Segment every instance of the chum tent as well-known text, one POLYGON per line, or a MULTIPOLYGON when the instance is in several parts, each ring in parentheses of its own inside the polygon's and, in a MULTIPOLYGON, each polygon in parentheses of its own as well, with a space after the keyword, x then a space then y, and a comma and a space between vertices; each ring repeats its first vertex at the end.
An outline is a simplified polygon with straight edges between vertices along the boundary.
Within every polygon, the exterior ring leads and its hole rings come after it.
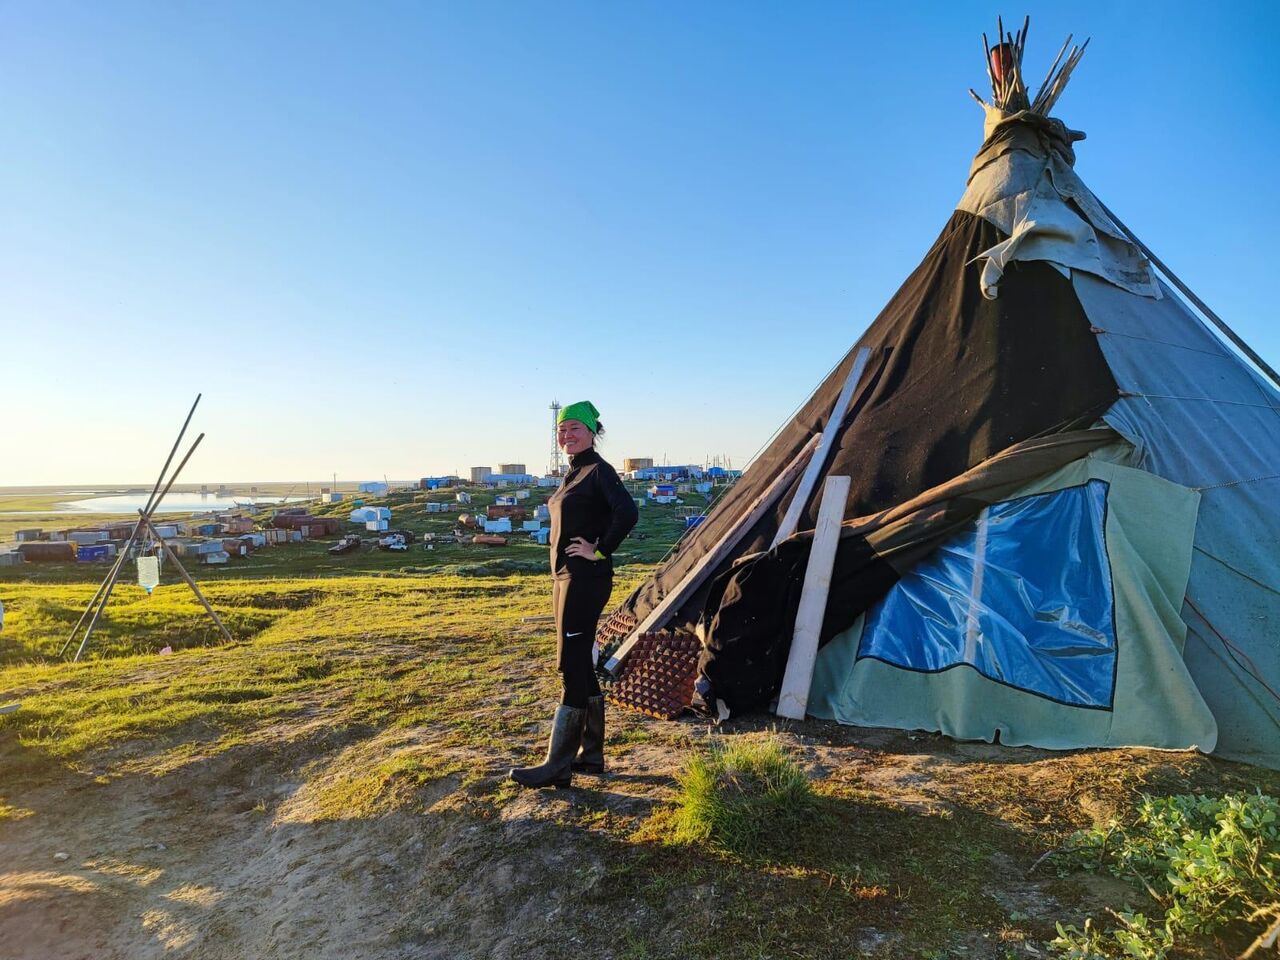
POLYGON ((1060 58, 1035 98, 1020 79, 1026 25, 989 50, 992 102, 984 102, 985 135, 959 202, 931 249, 860 339, 703 520, 600 627, 608 668, 616 673, 643 633, 695 631, 701 640, 696 697, 721 717, 768 708, 779 697, 826 476, 850 477, 807 703, 809 715, 855 724, 940 731, 953 737, 1046 747, 1143 746, 1197 750, 1280 768, 1280 399, 1273 372, 1192 295, 1089 190, 1074 172, 1074 144, 1085 137, 1049 115, 1084 48, 1060 58), (1257 371, 1213 332, 1172 287, 1182 291, 1256 363, 1257 371), (817 484, 804 485, 816 457, 817 484))

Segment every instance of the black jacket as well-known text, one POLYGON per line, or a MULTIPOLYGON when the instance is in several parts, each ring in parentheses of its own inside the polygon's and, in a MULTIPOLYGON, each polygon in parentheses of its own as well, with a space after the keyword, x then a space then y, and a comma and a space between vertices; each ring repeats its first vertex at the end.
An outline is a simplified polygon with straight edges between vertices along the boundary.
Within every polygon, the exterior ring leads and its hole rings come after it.
POLYGON ((612 554, 637 522, 638 512, 634 501, 611 465, 591 449, 570 457, 570 468, 560 488, 549 498, 551 563, 554 578, 612 575, 612 554), (565 551, 575 537, 583 537, 588 543, 596 542, 598 550, 606 559, 594 561, 579 557, 566 556, 565 551))

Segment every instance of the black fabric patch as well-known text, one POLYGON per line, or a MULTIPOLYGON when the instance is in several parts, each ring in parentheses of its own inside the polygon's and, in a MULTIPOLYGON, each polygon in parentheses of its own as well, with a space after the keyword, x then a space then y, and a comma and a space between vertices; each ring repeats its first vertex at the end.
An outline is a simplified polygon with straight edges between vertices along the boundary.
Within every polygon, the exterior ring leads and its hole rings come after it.
MULTIPOLYGON (((826 472, 853 478, 845 519, 868 516, 904 502, 1024 440, 1090 425, 1115 401, 1119 392, 1069 280, 1046 263, 1014 263, 1006 270, 996 301, 980 294, 978 253, 1005 239, 1000 230, 976 216, 957 210, 928 254, 849 353, 733 489, 659 570, 624 602, 621 609, 641 620, 730 529, 744 510, 787 465, 815 432, 822 431, 860 345, 871 347, 871 359, 830 456, 826 472)), ((738 558, 767 549, 798 484, 798 479, 666 625, 684 630, 701 619, 710 630, 703 666, 721 699, 728 690, 743 709, 766 704, 781 682, 805 559, 784 550, 730 589, 723 575, 738 558)), ((892 569, 856 539, 841 541, 823 633, 825 639, 846 628, 897 579, 892 569)), ((814 528, 819 496, 812 498, 798 529, 814 528)))

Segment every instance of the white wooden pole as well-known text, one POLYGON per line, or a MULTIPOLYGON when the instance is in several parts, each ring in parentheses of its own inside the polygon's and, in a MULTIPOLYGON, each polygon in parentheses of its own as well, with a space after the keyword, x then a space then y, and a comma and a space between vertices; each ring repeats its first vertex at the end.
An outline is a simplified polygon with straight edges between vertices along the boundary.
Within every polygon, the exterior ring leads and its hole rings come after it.
POLYGON ((656 606, 619 647, 605 664, 605 670, 615 674, 620 663, 643 634, 660 628, 670 615, 683 604, 705 579, 773 505, 786 487, 794 480, 820 440, 820 434, 811 437, 788 465, 752 503, 740 518, 737 524, 691 568, 682 581, 656 606))
POLYGON ((771 545, 771 549, 795 533, 800 519, 826 463, 857 386, 861 379, 870 355, 870 348, 862 346, 857 353, 844 386, 832 410, 818 447, 810 461, 795 495, 790 503, 771 545))
POLYGON ((805 717, 809 692, 831 581, 831 577, 845 509, 851 486, 851 478, 847 476, 828 476, 825 481, 821 504, 809 557, 787 665, 777 707, 778 716, 801 721, 805 717))

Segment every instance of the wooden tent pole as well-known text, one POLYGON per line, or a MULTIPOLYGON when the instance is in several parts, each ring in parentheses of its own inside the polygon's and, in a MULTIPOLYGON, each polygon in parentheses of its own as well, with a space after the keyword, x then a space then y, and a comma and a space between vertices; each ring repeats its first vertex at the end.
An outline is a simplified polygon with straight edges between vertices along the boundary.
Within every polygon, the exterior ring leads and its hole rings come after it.
MULTIPOLYGON (((109 579, 100 603, 89 622, 82 640, 73 658, 73 662, 79 662, 86 650, 92 633, 101 614, 108 602, 123 566, 123 561, 115 570, 115 575, 109 579)), ((202 432, 196 439, 184 458, 180 463, 164 488, 151 504, 152 511, 158 507, 160 503, 167 494, 183 468, 198 447, 204 436, 202 432)), ((143 517, 149 517, 148 513, 143 517)))
MULTIPOLYGON (((79 620, 59 652, 59 657, 63 656, 84 623, 90 612, 96 606, 107 587, 108 582, 114 581, 136 539, 142 528, 140 521, 134 527, 111 569, 100 584, 96 593, 81 615, 79 620)), ((198 393, 147 500, 145 510, 149 514, 153 508, 153 503, 175 454, 203 395, 198 393)))
POLYGON ((682 580, 650 613, 614 653, 603 668, 614 675, 619 664, 643 634, 658 628, 698 588, 705 578, 732 550, 775 502, 789 484, 795 479, 820 440, 821 434, 814 434, 787 466, 756 499, 738 521, 695 565, 682 580))
POLYGON ((821 504, 806 569, 792 640, 776 712, 778 716, 798 720, 804 719, 827 601, 843 518, 851 487, 851 478, 847 476, 828 476, 825 481, 821 504))
POLYGON ((796 532, 800 519, 827 461, 852 400, 853 394, 862 377, 870 355, 870 347, 863 347, 858 350, 843 388, 829 416, 819 444, 808 464, 799 486, 781 522, 771 545, 772 549, 796 532))
POLYGON ((1233 344, 1267 376, 1276 387, 1280 389, 1280 374, 1270 366, 1241 338, 1158 258, 1102 201, 1097 200, 1103 211, 1115 224, 1142 252, 1173 285, 1233 344))
POLYGON ((176 554, 156 529, 150 518, 139 511, 141 519, 153 536, 160 544, 165 554, 174 565, 183 579, 193 591, 198 599, 215 623, 228 643, 232 642, 233 638, 215 611, 209 603, 193 579, 184 568, 176 554))

